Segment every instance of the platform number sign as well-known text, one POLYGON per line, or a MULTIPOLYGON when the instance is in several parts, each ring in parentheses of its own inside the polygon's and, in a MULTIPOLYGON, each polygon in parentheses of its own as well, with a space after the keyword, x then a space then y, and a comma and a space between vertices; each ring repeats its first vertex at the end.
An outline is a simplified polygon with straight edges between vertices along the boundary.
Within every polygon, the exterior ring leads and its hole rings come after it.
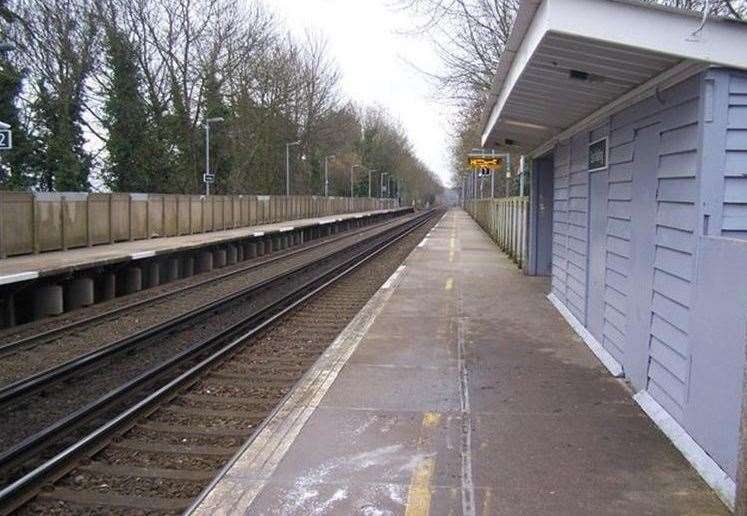
POLYGON ((593 171, 606 169, 608 165, 608 140, 606 137, 590 143, 588 149, 588 170, 593 171))
POLYGON ((0 150, 8 150, 12 149, 12 133, 10 129, 0 129, 0 150))

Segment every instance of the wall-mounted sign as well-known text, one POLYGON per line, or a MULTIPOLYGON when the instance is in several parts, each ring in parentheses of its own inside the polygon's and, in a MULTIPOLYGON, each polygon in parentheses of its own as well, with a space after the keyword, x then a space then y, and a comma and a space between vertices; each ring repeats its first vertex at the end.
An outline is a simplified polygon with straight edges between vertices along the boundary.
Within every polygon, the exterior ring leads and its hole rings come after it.
POLYGON ((12 149, 12 133, 10 129, 0 129, 0 150, 8 150, 12 149))
POLYGON ((607 168, 608 164, 608 140, 606 137, 590 143, 588 149, 588 170, 591 171, 601 170, 607 168))

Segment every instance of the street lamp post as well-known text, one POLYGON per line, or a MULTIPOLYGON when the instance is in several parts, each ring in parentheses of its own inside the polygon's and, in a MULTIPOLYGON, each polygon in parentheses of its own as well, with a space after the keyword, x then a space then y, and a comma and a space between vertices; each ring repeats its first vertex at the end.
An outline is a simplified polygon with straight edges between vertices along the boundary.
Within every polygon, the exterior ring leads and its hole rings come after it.
POLYGON ((354 185, 353 187, 354 181, 354 170, 357 168, 364 168, 361 164, 356 164, 351 166, 350 179, 350 189, 351 197, 354 197, 354 185))
POLYGON ((329 160, 333 160, 335 159, 335 155, 325 156, 325 168, 324 189, 324 194, 326 198, 328 195, 329 178, 328 174, 328 170, 329 160))
POLYGON ((368 197, 371 198, 372 196, 372 173, 377 172, 377 170, 373 169, 369 169, 368 172, 368 197))
POLYGON ((290 143, 286 143, 286 196, 290 196, 290 147, 300 145, 302 141, 298 140, 290 143))
POLYGON ((204 181, 206 188, 206 196, 210 196, 210 184, 214 179, 214 175, 210 171, 210 123, 216 123, 223 122, 225 118, 219 117, 209 118, 205 120, 206 156, 204 181))

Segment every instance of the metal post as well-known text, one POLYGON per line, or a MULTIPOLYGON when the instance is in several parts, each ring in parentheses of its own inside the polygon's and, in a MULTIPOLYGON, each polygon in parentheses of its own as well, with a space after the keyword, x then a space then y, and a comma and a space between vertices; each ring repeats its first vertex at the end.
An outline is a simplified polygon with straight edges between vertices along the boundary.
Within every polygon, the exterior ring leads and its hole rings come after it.
POLYGON ((372 196, 372 173, 377 171, 374 169, 369 169, 368 172, 368 197, 371 198, 372 196))
POLYGON ((325 168, 324 189, 324 195, 326 198, 329 194, 328 193, 328 168, 329 160, 331 159, 335 159, 335 158, 335 155, 327 156, 325 158, 325 168))
POLYGON ((298 140, 297 141, 286 143, 286 196, 290 196, 290 157, 289 153, 292 146, 300 145, 302 141, 298 140))
POLYGON ((286 196, 290 196, 290 159, 289 154, 290 144, 286 142, 286 196))
POLYGON ((493 199, 495 194, 495 170, 491 168, 491 193, 490 198, 493 199))
POLYGON ((384 178, 388 175, 388 173, 382 172, 380 176, 380 197, 383 198, 384 194, 385 182, 384 178))
MULTIPOLYGON (((210 124, 206 121, 205 125, 206 149, 206 156, 205 169, 206 179, 208 174, 210 174, 209 158, 210 148, 209 144, 210 136, 210 124)), ((205 183, 206 187, 206 197, 210 195, 210 182, 206 180, 205 183)))

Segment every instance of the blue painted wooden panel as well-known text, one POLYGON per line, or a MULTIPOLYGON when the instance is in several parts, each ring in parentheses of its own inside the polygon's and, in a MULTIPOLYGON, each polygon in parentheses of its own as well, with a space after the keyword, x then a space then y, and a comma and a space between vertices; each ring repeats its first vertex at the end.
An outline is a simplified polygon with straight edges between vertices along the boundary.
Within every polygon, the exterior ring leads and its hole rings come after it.
POLYGON ((722 235, 734 238, 747 239, 747 74, 733 72, 728 76, 729 92, 729 104, 726 128, 723 213, 722 214, 722 235))
POLYGON ((732 478, 736 478, 738 458, 739 428, 745 349, 745 336, 747 332, 747 277, 744 273, 744 265, 747 261, 747 241, 716 237, 700 237, 698 246, 697 294, 694 299, 691 334, 692 360, 686 428, 696 440, 732 478))
POLYGON ((569 194, 569 171, 570 149, 568 145, 558 145, 554 151, 553 174, 554 199, 553 204, 553 232, 551 288, 552 293, 562 302, 567 303, 566 294, 568 257, 568 216, 569 194))

